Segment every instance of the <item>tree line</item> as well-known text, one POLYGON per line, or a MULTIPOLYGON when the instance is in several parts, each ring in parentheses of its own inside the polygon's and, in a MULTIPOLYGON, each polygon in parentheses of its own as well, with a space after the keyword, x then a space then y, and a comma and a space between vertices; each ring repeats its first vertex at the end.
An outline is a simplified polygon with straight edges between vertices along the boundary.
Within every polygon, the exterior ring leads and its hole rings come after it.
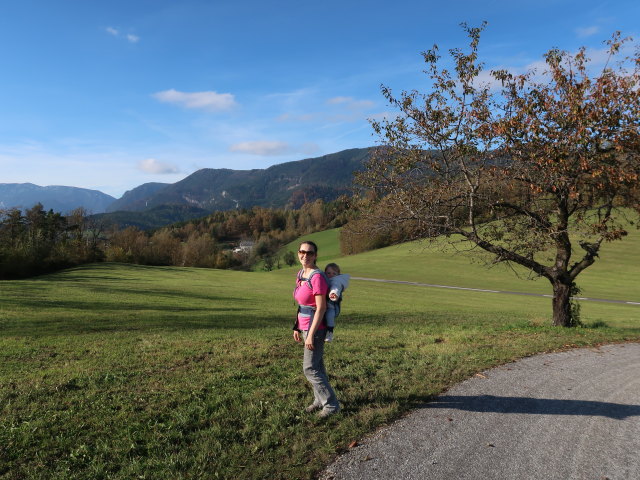
POLYGON ((19 209, 0 210, 0 278, 22 278, 53 271, 80 264, 104 260, 102 232, 97 225, 92 225, 84 209, 77 209, 65 216, 51 210, 45 211, 40 203, 23 212, 19 209))
POLYGON ((301 208, 292 210, 255 207, 248 209, 215 212, 205 217, 171 225, 152 231, 145 231, 135 227, 120 228, 114 227, 106 228, 83 209, 78 209, 65 216, 50 210, 46 212, 40 203, 25 211, 14 209, 0 210, 0 278, 23 278, 86 263, 104 261, 154 265, 183 266, 228 269, 248 269, 259 262, 268 270, 297 261, 291 255, 280 257, 277 251, 284 245, 301 235, 341 226, 352 217, 351 200, 345 196, 328 203, 318 200, 304 204, 301 208), (241 240, 252 247, 243 249, 236 248, 241 240))

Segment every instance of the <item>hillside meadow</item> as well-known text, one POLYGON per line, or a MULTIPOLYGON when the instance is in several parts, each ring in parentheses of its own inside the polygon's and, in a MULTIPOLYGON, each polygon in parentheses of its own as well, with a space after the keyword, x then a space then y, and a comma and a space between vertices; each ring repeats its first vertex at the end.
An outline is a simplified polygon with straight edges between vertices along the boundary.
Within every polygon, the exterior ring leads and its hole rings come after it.
MULTIPOLYGON (((551 304, 549 298, 462 291, 353 280, 345 298, 334 341, 326 349, 327 368, 344 407, 342 413, 323 422, 302 411, 312 397, 301 371, 302 347, 292 342, 291 329, 295 309, 291 296, 296 267, 270 272, 240 272, 100 263, 27 280, 0 282, 0 479, 90 478, 95 479, 168 478, 311 479, 331 458, 359 438, 476 372, 533 353, 605 343, 640 340, 640 306, 583 301, 582 314, 586 328, 564 329, 550 327, 551 304)), ((320 264, 335 260, 351 275, 514 291, 549 293, 546 284, 519 279, 496 268, 485 270, 479 264, 410 244, 340 259, 335 230, 309 236, 320 244, 320 264)), ((637 234, 610 246, 611 252, 584 274, 584 296, 639 301, 637 261, 640 250, 637 234)))
MULTIPOLYGON (((487 264, 488 257, 479 249, 465 251, 463 243, 456 245, 457 251, 453 247, 439 244, 431 245, 427 242, 410 242, 352 256, 340 257, 339 230, 334 229, 307 236, 318 244, 320 248, 319 267, 331 262, 337 262, 344 272, 360 277, 386 279, 462 287, 542 294, 551 294, 552 290, 549 281, 543 278, 531 278, 527 271, 516 265, 512 267, 501 264, 487 264)), ((622 240, 603 244, 600 257, 576 279, 583 297, 640 302, 640 232, 634 225, 629 225, 629 235, 622 240)), ((295 241, 285 247, 282 252, 289 250, 296 252, 300 241, 295 241)))

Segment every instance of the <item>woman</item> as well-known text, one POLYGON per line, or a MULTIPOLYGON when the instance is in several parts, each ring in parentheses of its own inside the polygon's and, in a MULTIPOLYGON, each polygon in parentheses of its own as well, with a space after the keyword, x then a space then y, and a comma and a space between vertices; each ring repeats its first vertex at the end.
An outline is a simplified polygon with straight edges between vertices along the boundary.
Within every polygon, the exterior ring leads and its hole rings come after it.
POLYGON ((323 360, 326 330, 323 319, 326 308, 326 295, 328 291, 328 285, 326 280, 320 272, 312 273, 318 270, 316 264, 318 248, 314 242, 306 241, 299 246, 298 256, 303 269, 298 273, 294 297, 300 306, 294 328, 293 337, 296 342, 304 342, 303 370, 314 391, 314 402, 305 409, 308 413, 320 410, 318 417, 325 418, 338 412, 340 408, 339 403, 328 379, 323 360))

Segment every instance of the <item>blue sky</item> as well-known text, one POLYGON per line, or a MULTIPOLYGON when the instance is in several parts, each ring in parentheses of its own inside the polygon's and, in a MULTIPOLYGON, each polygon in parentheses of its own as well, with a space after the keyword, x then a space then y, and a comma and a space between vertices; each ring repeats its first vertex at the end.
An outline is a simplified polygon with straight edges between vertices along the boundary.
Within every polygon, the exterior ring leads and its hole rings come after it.
POLYGON ((216 0, 22 0, 3 2, 0 17, 0 183, 34 183, 40 185, 68 185, 100 190, 116 197, 145 182, 175 182, 201 168, 251 169, 376 144, 368 119, 394 113, 379 92, 382 83, 399 92, 403 89, 424 89, 427 84, 420 53, 437 43, 442 51, 468 43, 459 23, 477 26, 485 19, 489 23, 480 43, 481 56, 488 68, 499 67, 521 72, 540 61, 551 46, 574 52, 581 45, 598 50, 616 29, 637 39, 640 27, 640 1, 545 0, 529 1, 325 1, 320 2, 216 0))

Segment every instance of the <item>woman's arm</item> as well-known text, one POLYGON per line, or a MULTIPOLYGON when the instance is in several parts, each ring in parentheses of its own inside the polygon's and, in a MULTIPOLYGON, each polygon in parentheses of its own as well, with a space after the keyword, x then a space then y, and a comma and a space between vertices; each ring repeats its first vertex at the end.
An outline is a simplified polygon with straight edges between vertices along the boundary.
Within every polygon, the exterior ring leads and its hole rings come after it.
POLYGON ((316 309, 311 325, 309 329, 305 343, 305 348, 313 351, 313 337, 316 331, 324 318, 324 314, 326 310, 326 299, 324 295, 315 295, 316 309))

